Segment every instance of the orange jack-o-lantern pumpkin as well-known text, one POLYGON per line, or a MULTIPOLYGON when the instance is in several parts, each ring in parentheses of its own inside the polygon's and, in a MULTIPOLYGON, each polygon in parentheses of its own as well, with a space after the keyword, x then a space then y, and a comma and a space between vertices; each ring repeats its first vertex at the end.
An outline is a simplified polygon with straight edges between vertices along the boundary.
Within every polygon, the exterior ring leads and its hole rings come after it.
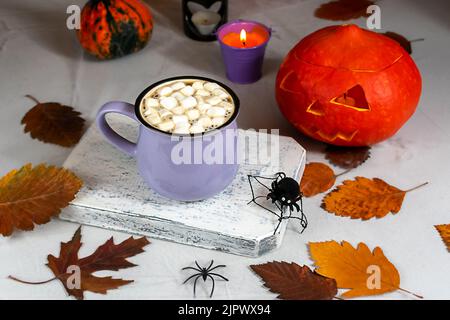
POLYGON ((276 83, 276 97, 282 113, 294 126, 307 135, 330 144, 346 146, 361 146, 374 144, 388 138, 397 132, 415 111, 421 92, 421 76, 412 58, 398 43, 383 35, 362 29, 355 25, 329 26, 311 34, 298 43, 289 53, 279 70, 276 83))

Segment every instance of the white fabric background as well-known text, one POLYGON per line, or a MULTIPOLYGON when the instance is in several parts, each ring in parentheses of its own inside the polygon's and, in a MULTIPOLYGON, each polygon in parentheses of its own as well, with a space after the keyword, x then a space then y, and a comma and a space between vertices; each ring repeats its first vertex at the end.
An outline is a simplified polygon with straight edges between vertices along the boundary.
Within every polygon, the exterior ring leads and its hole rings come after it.
MULTIPOLYGON (((364 241, 371 249, 379 245, 401 274, 401 286, 431 299, 450 298, 450 255, 432 225, 450 223, 449 181, 450 133, 450 37, 449 2, 444 0, 390 0, 381 0, 383 30, 397 31, 410 39, 425 38, 424 42, 415 43, 413 56, 423 75, 423 93, 419 108, 413 117, 395 137, 374 147, 370 161, 337 181, 358 175, 381 178, 404 190, 429 180, 430 185, 407 195, 401 213, 376 220, 362 222, 333 216, 319 208, 321 196, 305 200, 305 206, 310 224, 307 230, 300 236, 289 229, 281 248, 258 259, 246 258, 152 239, 146 252, 130 259, 139 266, 117 272, 103 273, 136 280, 133 284, 112 291, 106 296, 87 293, 86 299, 143 299, 192 299, 192 285, 180 285, 188 274, 179 270, 196 259, 205 265, 210 259, 229 265, 222 273, 230 279, 230 283, 218 282, 214 298, 235 299, 270 299, 276 297, 262 286, 258 277, 251 272, 248 265, 275 260, 282 260, 311 265, 306 245, 309 241, 346 240, 353 244, 364 241)), ((280 128, 282 133, 292 135, 309 150, 308 160, 323 160, 322 145, 301 136, 281 117, 274 98, 274 82, 277 69, 288 50, 300 39, 312 31, 334 23, 313 17, 314 8, 324 1, 229 0, 230 18, 247 18, 260 21, 275 29, 267 51, 263 79, 252 85, 243 86, 230 83, 226 80, 217 43, 199 43, 186 38, 181 29, 180 0, 148 0, 154 14, 155 26, 152 40, 143 51, 118 60, 99 62, 85 55, 80 48, 73 33, 65 28, 66 8, 71 3, 84 4, 83 0, 49 0, 45 1, 1 0, 0 7, 0 175, 29 162, 61 165, 71 150, 42 143, 23 133, 20 120, 33 103, 23 96, 30 93, 42 101, 56 101, 75 107, 91 122, 102 103, 115 99, 132 102, 140 91, 152 82, 166 77, 187 74, 210 76, 228 84, 236 91, 242 101, 242 111, 238 122, 241 128, 280 128)), ((17 232, 9 238, 0 238, 0 299, 67 299, 61 284, 56 281, 40 286, 22 285, 5 278, 11 274, 28 280, 37 281, 52 277, 51 271, 45 266, 47 253, 58 255, 60 241, 68 241, 78 226, 55 219, 51 223, 38 227, 32 232, 17 232)), ((83 226, 83 245, 81 255, 89 254, 109 237, 122 241, 130 235, 83 226)), ((198 298, 206 298, 211 285, 199 282, 198 298)), ((396 292, 376 298, 411 299, 409 295, 396 292)), ((364 26, 365 21, 361 19, 354 22, 364 26)))

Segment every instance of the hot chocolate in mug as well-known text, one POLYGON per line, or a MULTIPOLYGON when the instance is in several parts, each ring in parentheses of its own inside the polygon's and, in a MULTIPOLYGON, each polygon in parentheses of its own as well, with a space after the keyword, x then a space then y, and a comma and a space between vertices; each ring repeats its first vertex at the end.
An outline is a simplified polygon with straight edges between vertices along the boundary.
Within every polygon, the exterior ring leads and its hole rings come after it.
POLYGON ((238 169, 237 152, 237 126, 236 121, 239 111, 239 100, 235 93, 228 87, 215 80, 196 76, 184 76, 165 79, 155 83, 144 90, 137 98, 134 105, 126 102, 114 101, 104 104, 99 111, 96 118, 97 126, 108 141, 122 151, 135 158, 137 162, 138 172, 151 189, 163 196, 171 199, 185 201, 194 201, 208 198, 224 190, 232 181, 236 175, 238 169), (188 83, 193 81, 207 83, 214 87, 218 84, 218 89, 225 91, 234 106, 233 112, 226 118, 222 117, 224 123, 215 128, 208 128, 205 132, 193 134, 189 133, 182 134, 169 132, 161 129, 156 125, 151 125, 142 110, 144 101, 151 93, 155 92, 166 84, 176 84, 181 87, 184 82, 188 83), (121 136, 110 127, 105 118, 108 113, 118 113, 126 116, 139 123, 139 131, 137 143, 133 143, 121 136), (204 154, 213 153, 214 162, 199 159, 199 153, 204 154), (179 150, 192 153, 188 155, 184 154, 180 155, 179 150), (180 161, 180 156, 184 159, 189 161, 180 161))

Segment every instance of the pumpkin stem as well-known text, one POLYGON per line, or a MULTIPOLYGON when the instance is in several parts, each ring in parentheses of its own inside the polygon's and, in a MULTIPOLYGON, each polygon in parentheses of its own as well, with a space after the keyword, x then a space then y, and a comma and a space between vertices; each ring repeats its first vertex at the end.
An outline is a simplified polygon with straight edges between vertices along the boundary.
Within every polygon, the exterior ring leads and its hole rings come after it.
POLYGON ((109 0, 90 0, 91 4, 94 6, 96 6, 98 3, 103 2, 105 6, 109 4, 109 2, 108 4, 109 0))

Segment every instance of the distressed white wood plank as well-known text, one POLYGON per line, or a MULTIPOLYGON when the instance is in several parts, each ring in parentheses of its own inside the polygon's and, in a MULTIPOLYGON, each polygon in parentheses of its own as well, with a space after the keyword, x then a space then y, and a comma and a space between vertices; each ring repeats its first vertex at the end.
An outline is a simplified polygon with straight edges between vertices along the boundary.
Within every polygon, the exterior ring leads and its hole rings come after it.
MULTIPOLYGON (((280 170, 297 179, 302 175, 305 161, 305 150, 292 138, 261 133, 239 131, 240 136, 244 134, 251 138, 267 139, 272 147, 279 147, 279 164, 273 156, 270 162, 263 164, 254 164, 248 156, 254 157, 254 152, 247 153, 235 179, 223 192, 209 199, 196 202, 183 202, 170 200, 160 196, 148 188, 137 172, 135 160, 119 151, 104 139, 95 126, 92 126, 63 165, 74 172, 84 181, 84 185, 71 205, 62 212, 61 219, 104 228, 118 230, 238 254, 250 256, 258 256, 281 245, 287 221, 283 222, 275 236, 274 233, 278 221, 275 216, 253 204, 247 204, 251 198, 251 193, 247 175, 271 176, 280 170)), ((136 125, 132 125, 122 117, 112 115, 109 120, 115 128, 125 136, 130 138, 136 135, 136 125)), ((268 194, 263 187, 255 185, 255 194, 260 195, 268 194)), ((240 151, 248 147, 240 138, 240 151)))

